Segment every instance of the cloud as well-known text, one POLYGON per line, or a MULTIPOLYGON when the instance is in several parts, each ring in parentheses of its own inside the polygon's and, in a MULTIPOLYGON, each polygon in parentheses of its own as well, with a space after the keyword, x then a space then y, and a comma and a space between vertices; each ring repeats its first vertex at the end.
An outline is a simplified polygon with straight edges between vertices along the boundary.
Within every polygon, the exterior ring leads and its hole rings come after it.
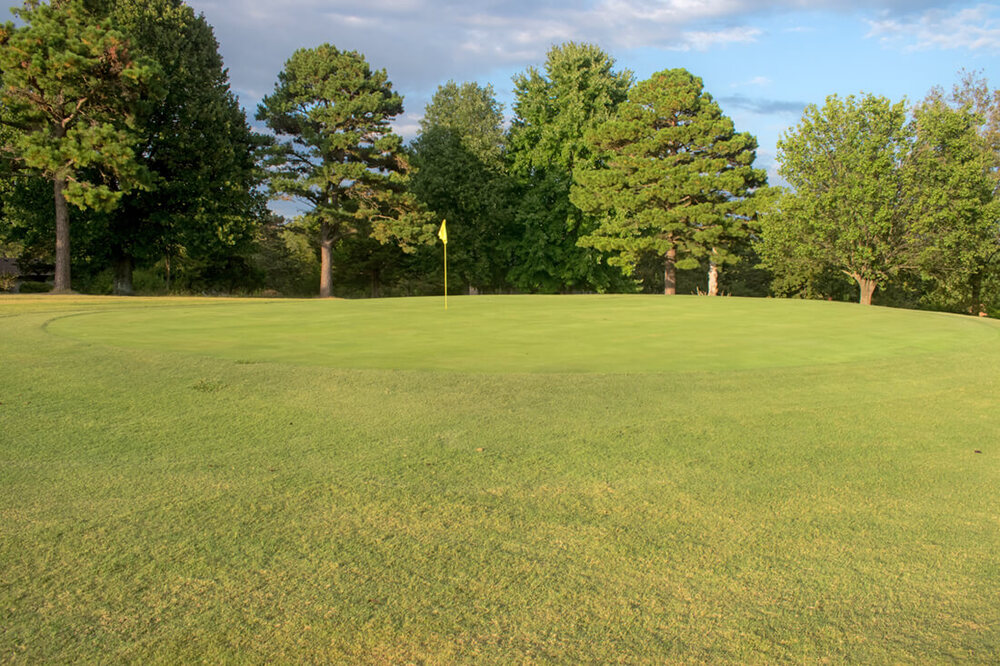
POLYGON ((964 49, 972 51, 1000 52, 1000 9, 995 5, 981 4, 977 6, 950 12, 942 9, 931 9, 915 17, 899 18, 886 17, 869 21, 870 29, 867 37, 879 39, 883 45, 902 48, 907 51, 935 49, 964 49))
POLYGON ((699 52, 749 44, 759 39, 763 31, 739 20, 766 4, 747 0, 594 0, 573 5, 557 0, 283 0, 189 0, 214 26, 234 89, 250 111, 272 89, 278 73, 295 49, 331 43, 343 49, 361 51, 374 67, 387 69, 390 79, 405 96, 407 111, 420 112, 434 86, 446 80, 476 80, 505 78, 531 64, 541 64, 550 46, 570 40, 596 43, 612 52, 639 47, 699 52))
POLYGON ((805 102, 789 100, 779 100, 751 97, 740 94, 717 98, 721 105, 736 108, 756 114, 765 115, 781 114, 800 115, 807 105, 805 102))
MULTIPOLYGON (((782 12, 827 10, 843 12, 881 12, 879 20, 904 25, 913 20, 914 12, 941 5, 942 0, 629 0, 582 0, 576 4, 558 0, 287 0, 187 0, 213 24, 236 92, 250 110, 272 89, 278 73, 295 49, 327 43, 364 53, 374 66, 387 69, 390 78, 407 97, 407 109, 413 111, 435 85, 447 80, 497 80, 531 64, 541 64, 550 45, 571 40, 597 43, 613 53, 635 48, 698 52, 747 46, 765 38, 758 20, 782 12)), ((0 0, 9 6, 20 0, 0 0)))
POLYGON ((772 80, 764 76, 757 76, 748 80, 737 82, 730 84, 730 88, 755 87, 765 87, 769 86, 773 83, 772 80))
POLYGON ((755 42, 763 31, 757 28, 745 27, 735 27, 722 30, 712 31, 701 31, 685 32, 681 34, 682 45, 674 48, 681 50, 707 51, 711 49, 732 44, 742 44, 755 42))

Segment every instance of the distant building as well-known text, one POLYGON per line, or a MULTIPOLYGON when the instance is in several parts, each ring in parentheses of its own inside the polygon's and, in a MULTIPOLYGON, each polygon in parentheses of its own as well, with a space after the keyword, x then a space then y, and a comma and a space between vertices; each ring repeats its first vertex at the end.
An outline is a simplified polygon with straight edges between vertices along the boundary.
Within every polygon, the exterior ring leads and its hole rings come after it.
POLYGON ((18 293, 23 282, 50 283, 54 281, 54 267, 46 265, 33 266, 23 270, 16 259, 8 257, 0 257, 0 292, 4 291, 18 293))

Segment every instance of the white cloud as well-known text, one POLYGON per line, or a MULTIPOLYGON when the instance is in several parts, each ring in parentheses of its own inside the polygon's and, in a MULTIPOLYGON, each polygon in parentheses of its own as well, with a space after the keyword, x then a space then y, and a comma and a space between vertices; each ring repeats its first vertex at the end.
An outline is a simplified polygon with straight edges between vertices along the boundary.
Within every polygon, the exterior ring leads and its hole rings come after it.
POLYGON ((718 47, 733 44, 743 44, 755 42, 762 33, 760 29, 749 27, 735 27, 722 30, 712 31, 693 31, 681 33, 681 44, 673 48, 677 50, 686 50, 705 51, 718 47))
POLYGON ((931 9, 918 16, 910 18, 883 18, 869 22, 870 29, 867 37, 878 38, 885 46, 897 46, 909 51, 933 49, 964 49, 976 51, 1000 51, 1000 9, 995 5, 981 4, 975 7, 950 12, 940 9, 931 9))
POLYGON ((765 76, 757 76, 748 80, 731 83, 730 88, 759 87, 769 87, 773 82, 772 80, 765 76))
POLYGON ((364 53, 374 67, 386 68, 392 81, 407 94, 407 108, 416 110, 423 103, 413 93, 423 94, 441 81, 478 79, 500 72, 503 77, 530 64, 541 64, 550 45, 571 40, 597 43, 612 53, 639 47, 697 52, 746 46, 765 39, 757 20, 781 12, 824 9, 843 11, 884 12, 876 29, 887 34, 915 20, 907 14, 951 0, 588 0, 573 4, 562 0, 281 0, 188 0, 215 28, 235 88, 250 108, 271 88, 285 61, 298 48, 327 43, 364 53))

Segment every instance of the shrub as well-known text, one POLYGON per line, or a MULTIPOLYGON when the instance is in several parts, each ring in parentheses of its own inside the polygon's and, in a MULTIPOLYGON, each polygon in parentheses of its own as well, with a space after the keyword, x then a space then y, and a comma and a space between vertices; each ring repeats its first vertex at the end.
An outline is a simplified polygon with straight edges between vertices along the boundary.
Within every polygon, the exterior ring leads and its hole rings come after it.
POLYGON ((45 282, 27 281, 20 284, 19 292, 23 294, 38 293, 48 293, 53 289, 53 285, 45 282))

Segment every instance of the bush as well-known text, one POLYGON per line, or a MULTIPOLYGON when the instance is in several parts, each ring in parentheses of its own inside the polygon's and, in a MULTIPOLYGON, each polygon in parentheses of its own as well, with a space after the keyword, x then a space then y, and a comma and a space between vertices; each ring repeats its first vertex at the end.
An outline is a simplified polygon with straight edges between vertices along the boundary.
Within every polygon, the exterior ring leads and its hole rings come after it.
POLYGON ((108 295, 112 293, 113 287, 113 271, 110 269, 105 269, 95 273, 91 273, 85 270, 74 270, 73 281, 73 288, 80 293, 100 295, 108 295))
POLYGON ((17 276, 11 273, 0 273, 0 292, 13 292, 17 284, 17 276))
POLYGON ((23 294, 40 293, 48 293, 53 289, 53 285, 45 282, 26 281, 20 284, 19 292, 23 294))
POLYGON ((165 279, 162 271, 158 265, 147 268, 137 268, 133 273, 133 289, 136 294, 147 295, 165 295, 167 291, 165 279))

